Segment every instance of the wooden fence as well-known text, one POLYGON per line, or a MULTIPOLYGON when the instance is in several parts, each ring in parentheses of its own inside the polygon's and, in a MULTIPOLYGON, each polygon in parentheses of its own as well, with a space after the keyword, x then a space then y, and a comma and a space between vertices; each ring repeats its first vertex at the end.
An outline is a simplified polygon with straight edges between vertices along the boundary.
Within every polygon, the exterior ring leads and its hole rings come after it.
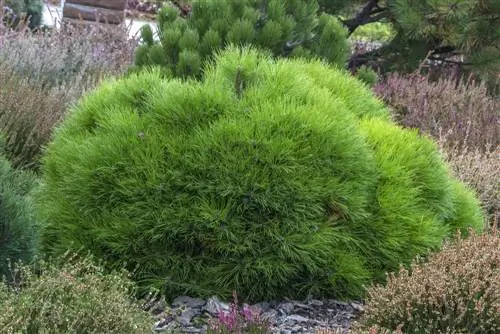
POLYGON ((96 22, 112 24, 119 24, 124 21, 125 13, 126 0, 65 0, 63 10, 63 20, 69 22, 76 22, 77 20, 81 20, 91 22, 96 22))

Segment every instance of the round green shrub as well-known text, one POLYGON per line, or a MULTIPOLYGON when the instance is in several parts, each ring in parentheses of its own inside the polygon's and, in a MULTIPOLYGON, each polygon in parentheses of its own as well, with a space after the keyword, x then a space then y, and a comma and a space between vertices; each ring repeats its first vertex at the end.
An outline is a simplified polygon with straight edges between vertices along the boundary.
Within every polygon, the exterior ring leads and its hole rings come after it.
POLYGON ((379 178, 376 191, 377 208, 370 224, 372 243, 377 245, 371 265, 379 266, 381 275, 386 269, 395 270, 402 263, 409 263, 417 256, 439 248, 445 236, 455 233, 457 229, 466 232, 469 226, 479 230, 483 227, 481 211, 479 204, 460 182, 451 179, 449 171, 440 154, 436 143, 429 138, 418 134, 418 130, 408 130, 385 121, 376 119, 362 120, 361 129, 375 153, 379 178))
POLYGON ((125 80, 107 82, 80 102, 58 128, 43 160, 43 181, 37 193, 38 209, 43 220, 42 247, 47 254, 57 255, 72 249, 87 249, 113 266, 135 270, 135 278, 142 286, 159 288, 170 297, 185 294, 204 296, 215 294, 228 298, 234 289, 245 299, 253 301, 283 297, 301 298, 308 294, 341 297, 361 297, 363 286, 393 263, 408 259, 403 250, 409 247, 415 253, 442 240, 450 230, 446 226, 453 218, 451 178, 444 172, 430 175, 417 184, 398 175, 385 186, 382 181, 393 176, 386 168, 397 168, 402 173, 420 173, 427 176, 431 167, 442 168, 435 147, 390 123, 388 110, 369 93, 368 88, 345 72, 331 68, 321 62, 298 59, 275 60, 269 54, 249 49, 229 48, 204 69, 205 81, 163 80, 158 70, 131 75, 125 80), (398 156, 400 148, 406 152, 391 165, 382 163, 384 153, 378 153, 378 134, 371 135, 363 128, 370 122, 396 134, 397 148, 386 153, 398 156), (383 215, 376 192, 384 186, 407 195, 400 203, 410 208, 415 200, 415 207, 405 216, 404 211, 383 215), (393 236, 404 235, 398 245, 377 241, 372 235, 383 222, 395 229, 393 236), (424 216, 432 228, 414 229, 421 221, 424 216), (400 190, 396 187, 414 187, 419 189, 400 190), (373 257, 384 256, 373 265, 373 257), (415 164, 410 160, 422 154, 415 164))
POLYGON ((9 263, 19 261, 30 262, 36 251, 36 228, 30 192, 35 183, 35 176, 28 172, 14 170, 9 162, 0 153, 0 279, 9 272, 9 263))

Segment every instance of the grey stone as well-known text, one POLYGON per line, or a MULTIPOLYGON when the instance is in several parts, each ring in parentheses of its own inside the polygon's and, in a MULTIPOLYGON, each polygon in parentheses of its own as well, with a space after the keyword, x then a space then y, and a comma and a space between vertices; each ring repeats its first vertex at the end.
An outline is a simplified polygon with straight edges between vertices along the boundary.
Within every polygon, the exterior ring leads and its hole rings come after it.
POLYGON ((364 312, 364 306, 361 304, 357 302, 351 302, 350 304, 353 309, 359 312, 364 312))
POLYGON ((301 303, 294 303, 294 307, 297 308, 312 310, 315 309, 312 306, 301 303))
MULTIPOLYGON (((357 301, 346 302, 334 300, 320 300, 309 298, 305 301, 301 302, 287 299, 280 301, 261 302, 250 306, 261 310, 260 318, 269 324, 269 332, 275 334, 316 333, 319 328, 333 331, 338 328, 348 331, 353 320, 363 309, 363 305, 357 301)), ((156 316, 160 321, 155 322, 154 332, 199 333, 205 333, 207 329, 207 324, 208 319, 217 317, 220 311, 230 311, 230 304, 223 302, 216 297, 210 298, 206 301, 200 299, 183 296, 175 299, 171 306, 163 302, 165 309, 160 316, 156 316)), ((157 312, 152 302, 149 306, 150 312, 157 312)))
POLYGON ((192 319, 196 314, 197 316, 197 312, 190 308, 186 308, 178 318, 179 323, 184 326, 189 326, 191 323, 192 319))
POLYGON ((224 303, 219 300, 218 297, 214 296, 210 298, 209 298, 206 303, 202 308, 202 310, 206 311, 211 314, 211 315, 216 316, 222 311, 229 311, 230 307, 228 303, 224 303))
POLYGON ((181 296, 176 298, 175 298, 172 304, 173 307, 177 307, 186 306, 192 308, 200 308, 206 304, 206 301, 202 299, 187 297, 189 296, 181 296))
POLYGON ((274 324, 277 322, 278 312, 278 311, 277 311, 273 309, 270 310, 261 314, 261 319, 265 320, 272 324, 274 324))
POLYGON ((251 306, 257 308, 262 312, 268 312, 271 308, 271 304, 268 302, 260 302, 262 303, 258 303, 251 306))
POLYGON ((285 312, 283 313, 288 314, 292 312, 293 312, 295 306, 294 303, 288 302, 284 303, 279 304, 278 309, 280 311, 285 312))
POLYGON ((319 300, 312 299, 308 301, 309 305, 320 307, 324 305, 324 302, 320 300, 319 300))
POLYGON ((329 302, 335 305, 344 306, 349 306, 349 303, 347 302, 345 302, 337 300, 330 300, 329 302))
POLYGON ((286 317, 286 321, 290 321, 302 323, 305 322, 309 322, 310 320, 311 319, 295 314, 294 314, 286 317))
POLYGON ((190 327, 186 327, 182 329, 182 333, 201 333, 204 331, 200 328, 198 328, 191 326, 190 327))
POLYGON ((163 321, 157 321, 153 326, 153 332, 165 332, 173 330, 176 326, 174 323, 170 323, 163 321))

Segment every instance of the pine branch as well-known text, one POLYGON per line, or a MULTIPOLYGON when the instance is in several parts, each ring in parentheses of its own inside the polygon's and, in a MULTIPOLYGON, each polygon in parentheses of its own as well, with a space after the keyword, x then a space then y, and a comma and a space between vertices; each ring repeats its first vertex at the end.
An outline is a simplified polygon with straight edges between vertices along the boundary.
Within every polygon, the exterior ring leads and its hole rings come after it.
POLYGON ((387 8, 383 8, 379 6, 379 0, 369 0, 358 12, 354 18, 347 20, 342 21, 344 25, 348 28, 348 34, 351 35, 359 26, 379 21, 384 18, 389 17, 389 12, 387 8))
POLYGON ((454 60, 449 59, 440 57, 435 55, 431 56, 428 59, 432 61, 439 61, 445 63, 454 64, 465 65, 465 66, 469 65, 469 66, 474 64, 470 62, 469 62, 454 60))

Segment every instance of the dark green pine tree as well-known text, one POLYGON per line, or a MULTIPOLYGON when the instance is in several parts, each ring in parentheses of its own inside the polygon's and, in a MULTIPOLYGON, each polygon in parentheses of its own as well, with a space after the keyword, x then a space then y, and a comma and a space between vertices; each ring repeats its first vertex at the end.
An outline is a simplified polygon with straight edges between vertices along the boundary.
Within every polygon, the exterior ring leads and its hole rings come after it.
MULTIPOLYGON (((3 5, 9 9, 8 16, 7 18, 4 18, 4 23, 8 24, 11 26, 15 27, 21 22, 21 18, 25 15, 25 17, 29 19, 29 25, 30 29, 34 29, 40 27, 42 23, 43 8, 43 4, 42 0, 4 0, 3 5)), ((2 9, 0 7, 0 12, 2 9)))
POLYGON ((158 16, 159 42, 153 41, 153 33, 148 25, 142 28, 143 45, 137 50, 135 62, 139 67, 151 65, 161 65, 168 73, 182 77, 200 77, 202 64, 205 60, 210 59, 216 50, 223 48, 230 44, 239 45, 251 44, 269 51, 274 55, 283 57, 300 56, 309 58, 318 57, 328 62, 342 66, 346 63, 349 51, 347 32, 339 21, 334 16, 320 12, 317 1, 287 0, 234 0, 232 1, 193 1, 191 11, 187 17, 180 17, 178 8, 171 6, 163 7, 158 16))
POLYGON ((392 42, 377 50, 353 56, 350 60, 350 67, 354 68, 372 62, 378 63, 384 70, 413 71, 425 58, 445 63, 459 64, 464 70, 471 70, 484 75, 497 75, 500 70, 500 1, 496 0, 366 0, 362 1, 340 0, 318 0, 322 10, 330 14, 348 16, 343 22, 350 34, 360 26, 374 22, 388 22, 397 32, 392 42))

